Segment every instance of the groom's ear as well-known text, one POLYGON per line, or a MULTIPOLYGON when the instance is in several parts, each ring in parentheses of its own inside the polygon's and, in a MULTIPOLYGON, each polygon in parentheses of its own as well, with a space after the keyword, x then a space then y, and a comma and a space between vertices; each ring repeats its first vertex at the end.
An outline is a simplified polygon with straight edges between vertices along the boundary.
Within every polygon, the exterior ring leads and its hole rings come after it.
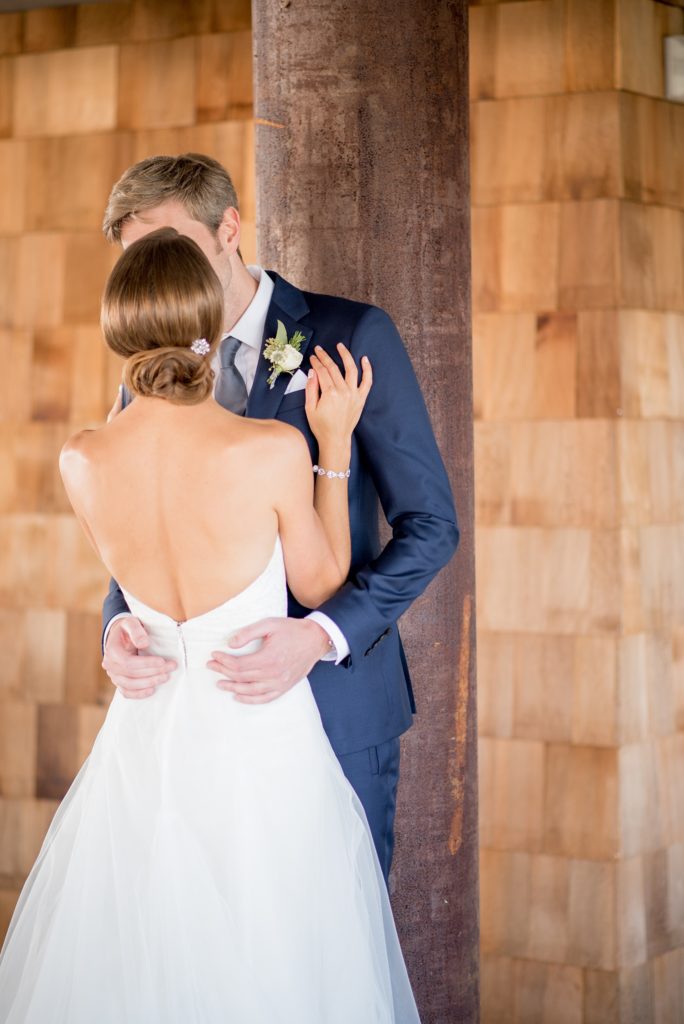
POLYGON ((241 234, 241 225, 239 211, 234 207, 228 207, 224 212, 217 233, 219 242, 221 249, 226 251, 231 254, 235 252, 241 257, 239 246, 241 234))

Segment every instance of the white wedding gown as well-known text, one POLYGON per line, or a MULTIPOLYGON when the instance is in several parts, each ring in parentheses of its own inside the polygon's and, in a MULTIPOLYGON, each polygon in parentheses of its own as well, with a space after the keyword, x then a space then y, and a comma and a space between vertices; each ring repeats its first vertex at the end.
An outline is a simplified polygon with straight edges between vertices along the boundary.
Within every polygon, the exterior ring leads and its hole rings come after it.
POLYGON ((132 613, 141 619, 151 637, 150 652, 178 658, 178 668, 151 698, 133 701, 116 692, 89 756, 58 809, 19 900, 0 958, 0 1021, 4 1024, 416 1024, 419 1019, 396 933, 386 889, 362 806, 344 775, 328 741, 307 678, 272 703, 246 706, 216 687, 217 674, 205 666, 214 649, 225 648, 231 632, 260 618, 286 615, 286 587, 281 543, 278 539, 268 566, 249 587, 213 610, 179 624, 124 591, 132 613))

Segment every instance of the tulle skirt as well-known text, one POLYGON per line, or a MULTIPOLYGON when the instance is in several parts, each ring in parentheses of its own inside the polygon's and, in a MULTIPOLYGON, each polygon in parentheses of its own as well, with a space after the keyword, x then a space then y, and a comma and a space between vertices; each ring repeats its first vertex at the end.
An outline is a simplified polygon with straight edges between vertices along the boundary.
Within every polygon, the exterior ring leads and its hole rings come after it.
POLYGON ((272 704, 245 706, 217 688, 199 663, 181 679, 171 680, 145 701, 128 701, 116 694, 90 754, 57 811, 15 911, 0 959, 0 1023, 8 1024, 417 1024, 418 1016, 401 953, 386 890, 362 805, 347 781, 323 731, 318 710, 306 678, 272 704))

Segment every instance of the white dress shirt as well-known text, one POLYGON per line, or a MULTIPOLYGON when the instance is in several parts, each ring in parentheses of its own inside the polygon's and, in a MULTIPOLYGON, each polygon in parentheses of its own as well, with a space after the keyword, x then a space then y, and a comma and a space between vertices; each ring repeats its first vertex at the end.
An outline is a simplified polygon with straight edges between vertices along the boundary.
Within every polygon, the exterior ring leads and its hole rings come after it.
MULTIPOLYGON (((228 334, 242 342, 235 356, 235 365, 244 379, 248 394, 255 379, 267 316, 274 288, 274 281, 257 265, 250 265, 246 268, 258 283, 257 290, 250 304, 228 334)), ((334 647, 322 660, 333 661, 337 664, 349 654, 350 650, 348 642, 339 627, 326 615, 319 611, 312 611, 307 617, 318 623, 330 637, 334 647)), ((220 369, 219 347, 211 359, 217 382, 220 369)), ((105 646, 109 631, 116 620, 130 613, 118 613, 109 622, 106 628, 104 639, 105 646)))

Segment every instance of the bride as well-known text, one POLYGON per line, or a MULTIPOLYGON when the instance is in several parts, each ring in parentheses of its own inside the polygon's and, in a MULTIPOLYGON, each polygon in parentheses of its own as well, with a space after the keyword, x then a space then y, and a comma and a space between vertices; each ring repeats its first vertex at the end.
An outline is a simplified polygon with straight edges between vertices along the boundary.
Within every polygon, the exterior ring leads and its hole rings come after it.
POLYGON ((342 475, 314 477, 303 435, 286 424, 236 416, 213 400, 210 360, 221 334, 224 298, 217 278, 196 243, 165 227, 128 246, 110 276, 103 300, 102 323, 107 344, 125 359, 124 381, 137 399, 106 426, 72 436, 61 453, 60 468, 73 509, 95 549, 151 637, 149 652, 176 659, 179 666, 150 700, 129 702, 116 692, 94 746, 57 811, 21 895, 0 956, 0 1022, 10 1024, 416 1024, 418 1015, 400 949, 385 885, 363 809, 329 745, 306 677, 272 703, 251 702, 219 688, 207 663, 236 630, 260 618, 287 615, 286 582, 303 606, 317 606, 342 585, 351 564, 346 471, 352 434, 371 386, 371 365, 364 359, 361 381, 350 353, 340 345, 345 374, 323 353, 312 357, 305 408, 319 447, 319 462, 342 475))

